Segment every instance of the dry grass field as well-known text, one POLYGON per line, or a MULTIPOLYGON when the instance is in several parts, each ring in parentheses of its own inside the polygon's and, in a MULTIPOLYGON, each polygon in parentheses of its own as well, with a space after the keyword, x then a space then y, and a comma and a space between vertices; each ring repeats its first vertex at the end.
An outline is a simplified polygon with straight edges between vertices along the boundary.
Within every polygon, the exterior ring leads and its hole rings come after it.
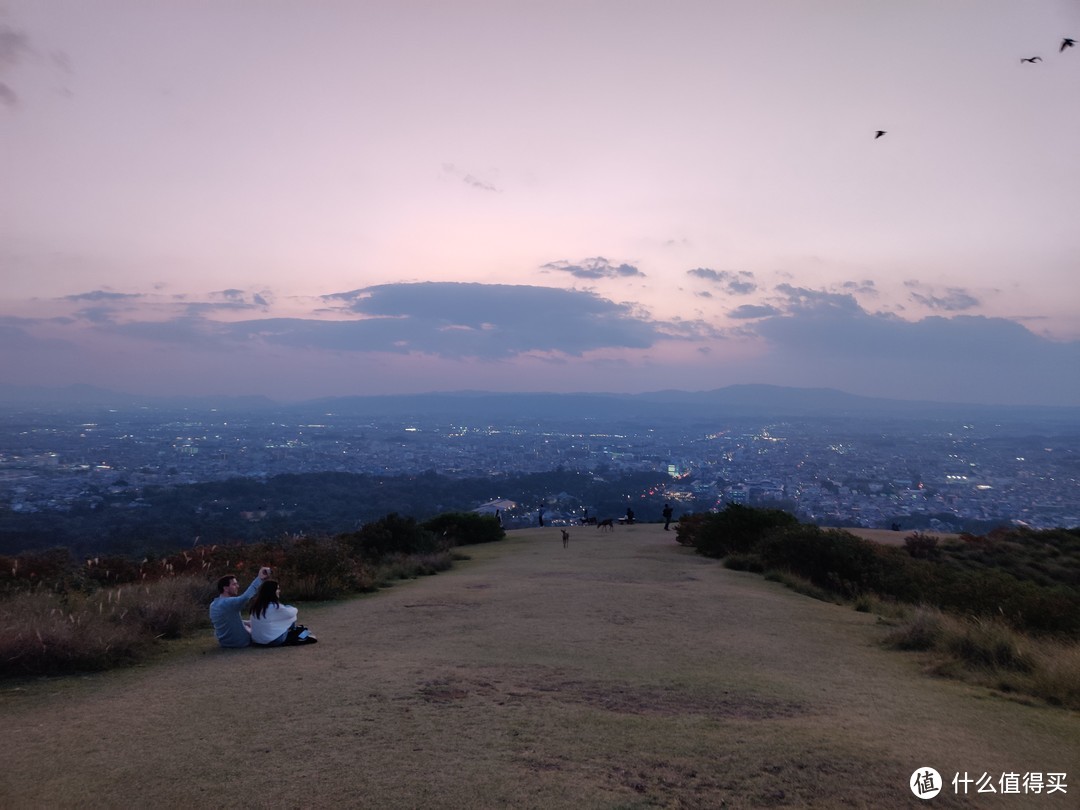
POLYGON ((317 630, 321 643, 300 649, 221 651, 209 636, 177 643, 163 659, 143 667, 97 675, 0 685, 0 808, 203 807, 222 803, 239 807, 504 808, 882 808, 922 806, 907 786, 915 768, 933 767, 949 781, 956 772, 998 780, 1003 773, 1067 772, 1068 793, 1026 795, 954 795, 951 783, 930 805, 959 808, 1060 808, 1080 805, 1080 715, 1021 703, 979 688, 925 676, 915 655, 887 651, 877 644, 885 630, 872 615, 806 598, 753 574, 731 571, 684 548, 655 524, 604 532, 576 527, 565 550, 557 528, 516 531, 503 543, 465 549, 473 558, 446 572, 343 603, 301 609, 301 620, 317 630))
MULTIPOLYGON (((905 539, 915 532, 911 531, 894 531, 886 529, 844 528, 843 531, 868 540, 889 545, 904 545, 905 539)), ((936 538, 941 542, 958 539, 960 534, 929 531, 920 531, 917 533, 930 537, 936 538)))

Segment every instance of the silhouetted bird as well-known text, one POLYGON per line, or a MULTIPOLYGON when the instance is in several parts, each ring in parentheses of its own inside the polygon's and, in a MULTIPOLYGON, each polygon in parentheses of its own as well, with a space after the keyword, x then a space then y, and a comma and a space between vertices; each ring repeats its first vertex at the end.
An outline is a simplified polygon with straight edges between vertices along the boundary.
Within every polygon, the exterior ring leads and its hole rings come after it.
POLYGON ((874 138, 876 139, 881 137, 886 134, 886 131, 878 130, 875 135, 874 138))
POLYGON ((1068 38, 1064 38, 1060 47, 1059 52, 1064 51, 1068 47, 1073 47, 1075 44, 1075 40, 1068 38))
POLYGON ((1041 57, 1035 56, 1037 57, 1025 58, 1021 58, 1021 63, 1034 63, 1042 61, 1041 57))

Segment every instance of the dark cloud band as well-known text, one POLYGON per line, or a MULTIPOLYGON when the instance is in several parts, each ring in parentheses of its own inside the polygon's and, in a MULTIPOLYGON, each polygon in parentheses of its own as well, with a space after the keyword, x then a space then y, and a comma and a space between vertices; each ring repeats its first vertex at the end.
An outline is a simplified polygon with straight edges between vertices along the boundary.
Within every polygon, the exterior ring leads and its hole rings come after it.
POLYGON ((668 336, 659 324, 592 293, 545 287, 442 282, 382 285, 324 296, 326 302, 341 302, 344 312, 356 317, 346 320, 267 319, 241 322, 229 327, 233 335, 258 336, 275 343, 355 351, 418 352, 440 356, 502 358, 529 352, 558 352, 574 356, 593 350, 612 348, 647 348, 668 336))

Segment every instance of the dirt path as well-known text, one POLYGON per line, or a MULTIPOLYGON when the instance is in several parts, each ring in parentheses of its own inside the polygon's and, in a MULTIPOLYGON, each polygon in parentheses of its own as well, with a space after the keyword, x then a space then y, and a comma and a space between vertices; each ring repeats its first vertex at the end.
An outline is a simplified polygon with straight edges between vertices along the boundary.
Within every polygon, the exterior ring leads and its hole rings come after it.
POLYGON ((226 652, 214 649, 209 637, 187 642, 165 661, 134 670, 0 688, 0 807, 201 807, 222 802, 241 807, 514 808, 919 807, 907 785, 915 768, 935 767, 949 782, 957 771, 998 780, 1004 772, 1066 772, 1067 794, 1037 795, 954 795, 951 783, 931 804, 938 807, 1076 807, 1080 798, 1080 715, 1019 704, 920 673, 916 659, 876 647, 881 630, 872 616, 802 597, 757 576, 730 571, 681 547, 657 526, 642 525, 604 533, 576 528, 564 550, 556 528, 519 531, 503 544, 466 549, 474 558, 443 574, 398 586, 373 596, 300 613, 322 642, 307 648, 226 652))

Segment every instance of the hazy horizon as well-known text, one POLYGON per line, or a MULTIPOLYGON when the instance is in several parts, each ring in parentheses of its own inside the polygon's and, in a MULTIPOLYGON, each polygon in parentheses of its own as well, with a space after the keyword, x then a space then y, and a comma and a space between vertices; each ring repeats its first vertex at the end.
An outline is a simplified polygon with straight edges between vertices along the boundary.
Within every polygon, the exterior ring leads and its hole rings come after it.
POLYGON ((505 3, 494 0, 224 4, 0 0, 0 380, 25 387, 87 384, 144 396, 263 395, 280 402, 348 395, 452 392, 642 393, 667 389, 706 391, 737 384, 834 389, 863 396, 996 405, 1080 406, 1080 149, 1080 48, 1061 45, 1080 34, 1080 3, 1070 0, 861 3, 856 0, 705 0, 505 3))
MULTIPOLYGON (((564 419, 588 403, 607 402, 613 418, 625 418, 630 404, 637 416, 661 412, 669 416, 694 417, 721 407, 730 416, 787 414, 791 417, 833 415, 936 417, 966 409, 968 419, 978 414, 999 417, 1042 414, 1056 418, 1080 412, 1080 406, 955 402, 938 400, 928 397, 870 397, 833 388, 776 386, 769 384, 736 384, 713 389, 668 388, 632 393, 608 391, 501 391, 465 389, 403 393, 358 394, 323 397, 273 397, 262 394, 223 393, 160 395, 142 394, 79 383, 65 386, 20 386, 0 383, 0 405, 7 407, 111 407, 176 406, 235 407, 246 404, 258 411, 260 404, 290 408, 359 400, 367 409, 384 400, 392 404, 431 409, 432 413, 458 409, 466 402, 478 419, 491 418, 490 407, 503 408, 511 401, 530 412, 537 407, 553 408, 564 419)), ((596 413, 582 411, 577 417, 595 418, 596 413)))

